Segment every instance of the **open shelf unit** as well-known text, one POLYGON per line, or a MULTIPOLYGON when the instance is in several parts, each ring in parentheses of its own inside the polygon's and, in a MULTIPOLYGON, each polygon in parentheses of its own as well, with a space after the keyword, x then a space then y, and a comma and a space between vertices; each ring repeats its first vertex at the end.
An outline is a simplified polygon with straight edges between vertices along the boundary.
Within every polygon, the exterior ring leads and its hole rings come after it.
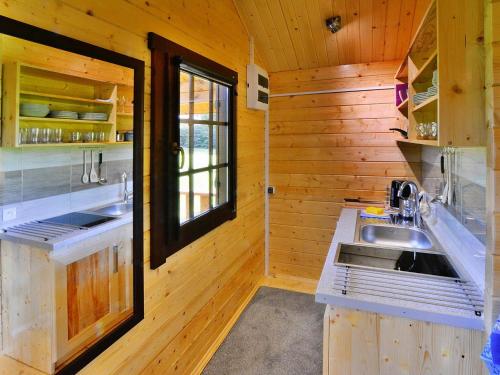
POLYGON ((2 147, 28 147, 71 146, 82 145, 87 146, 109 144, 116 144, 116 133, 122 129, 132 132, 133 126, 133 87, 73 76, 15 61, 3 64, 2 139, 2 147), (29 117, 20 115, 20 105, 25 103, 44 104, 49 106, 50 110, 60 111, 87 112, 99 112, 107 114, 107 121, 70 119, 43 117, 29 117), (61 143, 21 144, 20 133, 23 128, 39 128, 62 129, 63 139, 61 143), (87 132, 103 132, 105 136, 104 142, 96 143, 74 143, 70 142, 72 132, 79 132, 83 134, 87 132))
POLYGON ((482 21, 478 14, 471 14, 466 0, 432 0, 412 41, 410 47, 395 76, 396 81, 408 83, 408 97, 407 110, 403 104, 397 107, 407 118, 408 139, 401 141, 424 145, 468 147, 485 146, 486 128, 484 119, 483 92, 484 80, 482 72, 483 61, 480 43, 476 43, 482 36, 482 21), (416 131, 418 123, 430 123, 435 121, 439 127, 437 139, 419 139, 416 131), (433 71, 437 71, 438 95, 431 96, 418 105, 414 103, 413 96, 418 93, 426 92, 433 84, 433 71))
POLYGON ((402 103, 397 106, 398 110, 406 117, 408 117, 408 103, 409 101, 407 97, 402 103))

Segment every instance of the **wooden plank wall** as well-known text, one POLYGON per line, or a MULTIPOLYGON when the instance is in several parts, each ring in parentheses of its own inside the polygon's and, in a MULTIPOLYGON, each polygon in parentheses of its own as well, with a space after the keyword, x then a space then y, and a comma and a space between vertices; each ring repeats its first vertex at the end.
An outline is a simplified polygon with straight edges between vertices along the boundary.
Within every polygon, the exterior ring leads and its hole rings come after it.
POLYGON ((486 87, 486 117, 488 128, 487 164, 488 170, 487 193, 487 221, 488 225, 487 236, 486 279, 485 304, 485 320, 488 331, 500 312, 500 193, 500 154, 498 150, 500 146, 500 24, 500 2, 496 0, 485 0, 485 59, 486 73, 485 77, 486 87))
POLYGON ((264 212, 264 113, 247 110, 245 84, 248 59, 248 35, 231 0, 203 1, 151 0, 109 1, 89 0, 74 1, 66 0, 6 0, 0 3, 0 14, 144 60, 146 67, 144 173, 145 213, 144 241, 145 251, 145 319, 82 371, 83 374, 123 374, 188 373, 193 370, 235 312, 252 291, 263 272, 264 212), (150 90, 150 57, 146 39, 149 31, 160 34, 201 54, 239 72, 238 121, 238 218, 225 224, 169 258, 164 266, 154 271, 149 270, 149 224, 150 90))
MULTIPOLYGON (((291 276, 318 280, 334 231, 337 219, 343 206, 344 198, 358 198, 384 202, 387 184, 395 177, 414 178, 419 169, 420 151, 414 147, 406 147, 404 155, 395 142, 400 136, 387 130, 392 127, 403 127, 394 104, 394 89, 307 95, 292 95, 272 98, 270 104, 270 183, 276 188, 276 192, 270 199, 270 272, 275 276, 291 276)), ((363 88, 395 84, 393 78, 398 61, 369 64, 345 65, 333 67, 273 73, 270 78, 271 94, 336 89, 363 88)))

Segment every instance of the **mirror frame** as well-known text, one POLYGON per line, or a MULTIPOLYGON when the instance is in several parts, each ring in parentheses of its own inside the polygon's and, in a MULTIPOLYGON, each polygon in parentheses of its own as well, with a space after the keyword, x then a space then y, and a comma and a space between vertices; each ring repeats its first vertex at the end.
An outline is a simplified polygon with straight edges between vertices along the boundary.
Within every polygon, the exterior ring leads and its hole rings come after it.
POLYGON ((134 111, 133 122, 134 139, 133 146, 133 189, 134 193, 133 208, 133 295, 134 311, 131 317, 126 320, 83 352, 78 355, 62 368, 56 371, 56 374, 75 374, 103 352, 144 318, 144 291, 143 240, 143 147, 144 137, 143 133, 144 117, 144 82, 145 66, 144 61, 53 32, 0 15, 0 33, 77 54, 104 61, 132 69, 134 73, 134 102, 133 107, 134 111))

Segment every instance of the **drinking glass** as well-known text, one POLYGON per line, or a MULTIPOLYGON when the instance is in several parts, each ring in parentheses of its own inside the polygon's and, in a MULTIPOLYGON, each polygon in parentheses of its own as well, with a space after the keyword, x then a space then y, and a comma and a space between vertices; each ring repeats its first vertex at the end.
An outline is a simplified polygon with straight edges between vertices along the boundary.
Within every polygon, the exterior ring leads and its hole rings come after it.
POLYGON ((90 143, 95 141, 95 133, 90 131, 84 134, 84 142, 90 143))
POLYGON ((424 139, 425 135, 425 124, 423 123, 418 123, 416 126, 417 139, 424 139))
POLYGON ((56 128, 58 129, 52 129, 51 140, 49 140, 53 143, 58 143, 62 142, 62 129, 60 128, 56 128))
POLYGON ((81 142, 81 133, 78 131, 73 131, 71 134, 71 142, 76 143, 81 142))
POLYGON ((26 128, 21 128, 20 131, 20 144, 24 144, 28 143, 28 129, 26 128))
POLYGON ((28 131, 28 143, 33 144, 37 144, 38 142, 39 133, 39 129, 37 128, 29 128, 28 131))
POLYGON ((430 131, 429 138, 435 140, 437 139, 438 130, 438 126, 437 122, 432 122, 430 125, 430 131))
POLYGON ((104 142, 105 140, 105 132, 101 131, 100 132, 96 132, 96 141, 99 142, 104 142))
POLYGON ((49 128, 41 128, 39 131, 38 138, 38 143, 40 143, 44 144, 49 143, 49 142, 51 135, 51 129, 49 128))

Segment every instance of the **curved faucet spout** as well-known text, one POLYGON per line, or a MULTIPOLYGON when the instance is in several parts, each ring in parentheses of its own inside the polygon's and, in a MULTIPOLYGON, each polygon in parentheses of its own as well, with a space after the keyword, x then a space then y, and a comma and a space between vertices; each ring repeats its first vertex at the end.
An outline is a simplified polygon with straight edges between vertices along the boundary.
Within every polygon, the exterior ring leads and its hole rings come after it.
POLYGON ((422 221, 420 211, 419 193, 418 186, 412 181, 404 181, 400 186, 397 195, 400 198, 406 201, 413 201, 412 204, 405 205, 400 209, 402 210, 401 214, 406 217, 413 216, 413 225, 418 228, 422 228, 422 221), (410 193, 408 197, 404 197, 403 194, 404 190, 408 185, 410 188, 410 193))

